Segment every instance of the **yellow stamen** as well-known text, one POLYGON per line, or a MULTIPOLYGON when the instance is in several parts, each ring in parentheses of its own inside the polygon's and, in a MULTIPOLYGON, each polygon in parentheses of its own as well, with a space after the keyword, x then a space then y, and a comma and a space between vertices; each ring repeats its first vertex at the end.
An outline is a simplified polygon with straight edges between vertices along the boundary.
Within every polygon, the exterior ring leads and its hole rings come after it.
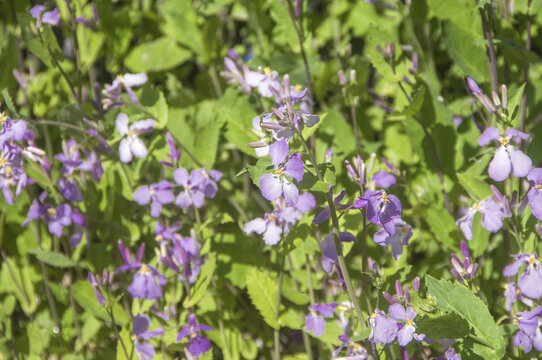
POLYGON ((55 216, 56 212, 57 211, 53 208, 49 208, 48 211, 48 212, 51 216, 55 216))
POLYGON ((280 169, 275 172, 277 176, 282 176, 283 172, 284 171, 280 169))
POLYGON ((136 134, 134 131, 130 130, 128 132, 128 136, 132 136, 136 134))
POLYGON ((4 169, 6 177, 10 177, 12 173, 12 168, 9 166, 5 166, 4 169))
POLYGON ((533 256, 534 257, 530 257, 529 260, 529 264, 532 265, 536 262, 536 258, 533 256))
POLYGON ((509 144, 509 140, 506 138, 501 138, 500 142, 503 146, 507 146, 509 144))
POLYGON ((414 323, 414 321, 410 319, 407 319, 406 321, 406 325, 413 325, 414 323))
POLYGON ((295 84, 295 89, 298 93, 299 92, 302 90, 302 85, 298 84, 296 86, 295 84))
POLYGON ((405 236, 408 232, 408 229, 406 227, 402 227, 401 231, 405 236))
POLYGON ((149 272, 148 271, 147 265, 146 264, 142 264, 141 267, 140 272, 145 273, 149 272))
POLYGON ((372 313, 371 316, 371 318, 374 318, 372 319, 376 318, 376 313, 372 313))
POLYGON ((159 235, 156 235, 155 240, 158 241, 159 241, 163 240, 163 236, 161 234, 157 234, 159 235))
POLYGON ((382 196, 382 201, 385 203, 391 202, 390 201, 386 192, 383 192, 381 196, 382 196))
POLYGON ((132 342, 133 341, 137 340, 137 336, 136 335, 132 335, 131 338, 132 342))
POLYGON ((269 217, 269 220, 274 222, 275 220, 275 218, 273 214, 272 213, 269 217))
POLYGON ((5 112, 2 112, 0 115, 0 123, 6 122, 7 120, 5 112))
POLYGON ((0 167, 2 167, 6 165, 7 161, 5 158, 1 157, 0 158, 0 167))
POLYGON ((473 206, 477 211, 478 209, 479 211, 480 207, 478 203, 474 203, 473 206))
POLYGON ((542 190, 542 184, 538 184, 534 186, 536 187, 535 188, 542 190))
POLYGON ((264 70, 264 72, 266 75, 270 75, 271 74, 271 70, 270 67, 266 67, 264 70))

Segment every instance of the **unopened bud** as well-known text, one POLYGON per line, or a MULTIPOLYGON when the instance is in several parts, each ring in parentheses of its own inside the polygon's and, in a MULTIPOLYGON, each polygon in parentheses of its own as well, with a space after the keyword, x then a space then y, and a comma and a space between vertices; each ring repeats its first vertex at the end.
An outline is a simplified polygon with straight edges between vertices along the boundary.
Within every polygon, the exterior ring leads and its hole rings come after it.
POLYGON ((272 108, 272 110, 273 114, 279 118, 281 120, 285 119, 284 118, 284 114, 277 109, 276 108, 272 108))
POLYGON ((478 98, 482 104, 489 112, 493 113, 496 111, 496 107, 488 96, 484 94, 478 96, 478 98))
POLYGON ((277 123, 273 122, 262 122, 261 125, 261 127, 267 129, 275 131, 280 131, 285 129, 283 126, 277 123))
POLYGON ((249 130, 251 131, 251 132, 258 137, 261 138, 265 137, 265 134, 263 132, 253 128, 249 130))
POLYGON ((393 304, 397 303, 396 299, 391 295, 388 293, 384 291, 382 294, 383 294, 383 296, 386 300, 392 304, 393 304))
POLYGON ((252 148, 259 148, 264 147, 268 145, 266 141, 265 140, 261 140, 257 142, 251 142, 246 144, 247 147, 252 148))
POLYGON ((325 158, 325 162, 326 162, 330 163, 332 160, 333 150, 330 148, 328 148, 327 152, 326 150, 325 158))
POLYGON ((404 295, 401 282, 398 280, 396 280, 395 284, 395 288, 397 296, 399 297, 403 297, 404 295))
POLYGON ((418 277, 416 277, 413 281, 412 285, 414 289, 414 290, 418 292, 419 291, 420 283, 420 278, 418 277))
POLYGON ((349 71, 351 72, 349 74, 350 82, 351 83, 355 83, 356 81, 356 79, 357 75, 355 70, 353 69, 349 71))
POLYGON ((351 180, 355 180, 358 176, 355 171, 351 164, 348 160, 345 160, 345 165, 347 170, 347 174, 348 176, 351 180))
POLYGON ((497 107, 501 106, 501 102, 498 95, 495 91, 492 91, 492 96, 493 102, 497 107))
POLYGON ((418 70, 418 57, 417 53, 414 53, 412 57, 412 70, 413 72, 417 72, 418 70))

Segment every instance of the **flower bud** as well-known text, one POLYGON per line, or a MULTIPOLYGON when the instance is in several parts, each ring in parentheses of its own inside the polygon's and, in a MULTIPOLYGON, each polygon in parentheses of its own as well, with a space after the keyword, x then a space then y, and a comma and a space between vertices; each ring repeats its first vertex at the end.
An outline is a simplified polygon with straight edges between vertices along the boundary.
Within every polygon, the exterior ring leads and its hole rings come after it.
POLYGON ((351 69, 349 75, 350 79, 350 83, 355 83, 356 81, 356 76, 357 78, 356 71, 353 69, 351 69))
POLYGON ((507 95, 507 86, 503 84, 502 86, 501 84, 501 89, 502 105, 503 109, 507 109, 508 100, 507 95))
POLYGON ((498 95, 495 91, 492 91, 492 96, 493 102, 497 107, 501 106, 501 102, 498 95))
POLYGON ((419 291, 420 283, 420 278, 418 277, 416 277, 413 281, 412 285, 414 289, 414 290, 418 292, 419 291))
POLYGON ((339 81, 341 85, 346 85, 347 81, 347 80, 343 71, 342 70, 341 68, 338 72, 339 81))
POLYGON ((277 123, 273 122, 262 122, 261 125, 261 127, 267 129, 275 131, 280 131, 285 129, 283 126, 277 123))

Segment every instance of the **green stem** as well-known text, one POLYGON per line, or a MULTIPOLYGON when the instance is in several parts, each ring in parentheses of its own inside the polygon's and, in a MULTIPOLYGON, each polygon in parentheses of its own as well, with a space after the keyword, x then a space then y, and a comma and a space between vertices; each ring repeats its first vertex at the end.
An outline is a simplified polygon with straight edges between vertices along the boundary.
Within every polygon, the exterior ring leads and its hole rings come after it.
MULTIPOLYGON (((337 251, 339 266, 346 284, 349 297, 354 306, 357 318, 362 331, 366 327, 356 294, 351 282, 350 276, 347 268, 342 249, 338 219, 334 202, 332 196, 329 192, 325 192, 325 196, 329 207, 333 228, 333 233, 335 245, 337 251)), ((296 129, 296 130, 303 145, 308 154, 317 176, 320 181, 325 182, 325 181, 318 167, 318 165, 311 149, 304 138, 301 132, 296 129)))
MULTIPOLYGON (((113 312, 111 307, 111 309, 106 309, 106 311, 110 318, 112 322, 115 333, 115 338, 116 336, 117 341, 120 341, 123 351, 125 355, 126 359, 131 359, 131 356, 129 355, 125 345, 122 339, 119 334, 116 324, 113 312)), ((108 304, 109 302, 109 294, 108 296, 108 304)))
POLYGON ((278 325, 279 320, 280 310, 282 291, 282 285, 284 273, 285 256, 281 258, 280 270, 279 274, 278 287, 276 302, 275 315, 275 319, 277 323, 278 328, 274 330, 274 360, 281 360, 280 351, 280 325, 278 325))

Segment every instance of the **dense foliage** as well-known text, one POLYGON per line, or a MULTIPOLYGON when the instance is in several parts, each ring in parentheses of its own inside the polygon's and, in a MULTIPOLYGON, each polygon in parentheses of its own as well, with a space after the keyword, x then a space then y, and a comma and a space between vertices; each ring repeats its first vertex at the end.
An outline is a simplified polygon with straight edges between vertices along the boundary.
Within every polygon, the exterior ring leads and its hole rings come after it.
POLYGON ((537 254, 542 252, 542 97, 541 93, 542 2, 529 0, 149 0, 63 0, 51 1, 7 0, 0 3, 2 17, 0 43, 0 188, 0 359, 327 359, 535 359, 542 350, 542 267, 537 254))

